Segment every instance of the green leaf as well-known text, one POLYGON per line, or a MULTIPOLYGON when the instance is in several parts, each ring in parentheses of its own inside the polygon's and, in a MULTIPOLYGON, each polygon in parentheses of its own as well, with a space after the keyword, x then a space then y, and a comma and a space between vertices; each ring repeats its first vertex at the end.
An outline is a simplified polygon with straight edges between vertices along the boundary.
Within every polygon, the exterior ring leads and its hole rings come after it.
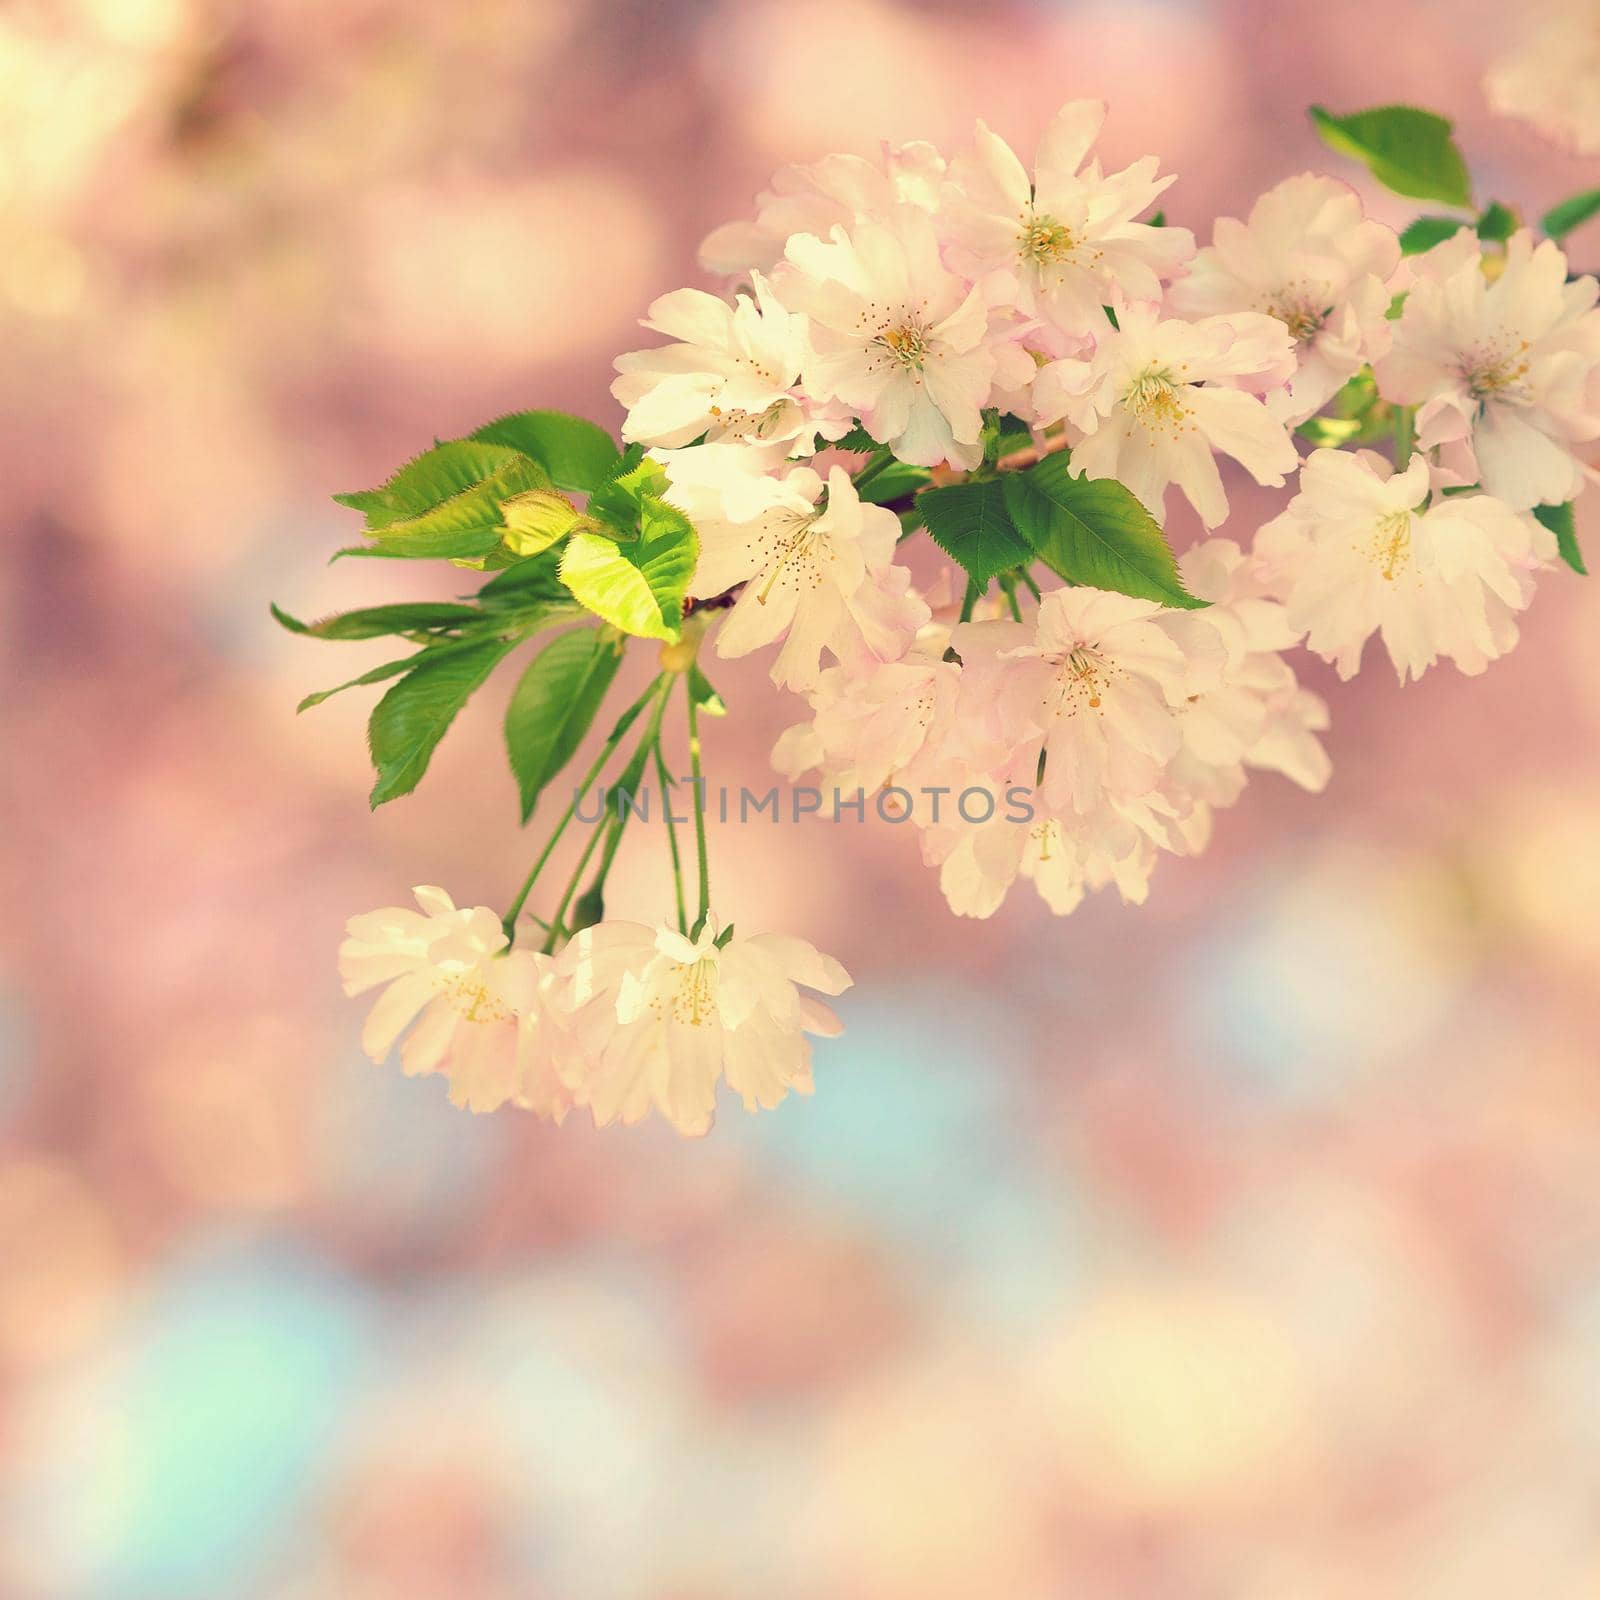
POLYGON ((1518 229, 1518 220, 1514 212, 1501 202, 1492 201, 1479 216, 1476 226, 1477 235, 1481 241, 1493 243, 1505 243, 1518 229))
POLYGON ((623 544, 599 534, 581 533, 569 540, 561 567, 562 580, 584 607, 629 635, 674 640, 681 626, 683 600, 698 559, 698 539, 687 517, 652 495, 640 497, 639 538, 623 544))
POLYGON ((845 451, 864 454, 870 453, 879 448, 879 444, 858 422, 841 438, 835 442, 833 447, 845 451))
POLYGON ((1006 499, 1017 527, 1046 564, 1068 581, 1188 609, 1202 608, 1206 603, 1187 594, 1170 548, 1156 520, 1128 489, 1116 480, 1073 477, 1067 457, 1056 453, 1022 473, 1009 474, 1003 479, 1006 499))
POLYGON ((866 503, 882 504, 913 493, 931 481, 931 472, 927 468, 896 461, 884 467, 859 490, 859 498, 866 503))
POLYGON ((559 579, 560 551, 548 550, 538 555, 516 561, 482 586, 477 597, 480 604, 498 609, 526 605, 539 600, 570 600, 570 595, 559 579))
POLYGON ((303 712, 348 689, 387 680, 411 669, 415 662, 415 656, 408 656, 375 667, 353 679, 329 689, 308 694, 296 706, 297 713, 303 712))
POLYGON ((1322 139, 1330 148, 1363 162, 1386 187, 1399 194, 1468 208, 1472 205, 1471 184, 1466 164, 1453 138, 1453 124, 1441 116, 1413 107, 1397 104, 1338 117, 1315 105, 1309 113, 1322 139))
POLYGON ((461 561, 480 561, 500 546, 505 530, 502 503, 528 491, 549 487, 545 469, 525 455, 511 451, 506 460, 484 479, 418 515, 390 521, 368 531, 383 547, 413 558, 437 557, 461 561))
POLYGON ((571 758, 587 732, 621 662, 620 641, 596 628, 579 628, 557 636, 535 656, 523 674, 507 708, 504 727, 509 761, 520 790, 522 822, 529 821, 542 791, 571 758))
POLYGON ((1560 556, 1572 570, 1581 575, 1588 575, 1577 539, 1573 504, 1568 502, 1560 505, 1542 505, 1534 508, 1534 516, 1556 536, 1560 556))
POLYGON ((501 508, 505 529, 503 540, 508 549, 520 558, 538 554, 565 537, 580 522, 579 514, 571 501, 553 489, 534 489, 507 499, 501 508))
POLYGON ((273 604, 270 613, 289 632, 330 640, 363 640, 383 636, 457 629, 483 620, 483 613, 474 606, 439 602, 410 602, 360 609, 334 615, 310 624, 299 621, 273 604))
POLYGON ((616 529, 626 537, 632 537, 638 528, 642 500, 646 496, 660 497, 669 486, 665 469, 655 461, 641 457, 607 480, 591 495, 586 508, 588 516, 616 529))
POLYGON ((696 661, 690 668, 687 677, 688 692, 698 711, 710 716, 719 717, 726 715, 728 707, 711 684, 696 661))
POLYGON ((518 451, 502 445, 461 441, 440 444, 410 461, 379 489, 332 496, 336 502, 363 512, 370 532, 392 523, 418 517, 489 478, 516 458, 518 451))
POLYGON ((986 480, 927 490, 918 497, 917 507, 934 541, 980 585, 985 586, 996 574, 1026 563, 1033 553, 1008 514, 1006 494, 999 480, 986 480))
POLYGON ((1468 224, 1460 219, 1434 216, 1424 216, 1413 221, 1399 236, 1402 252, 1408 256, 1423 253, 1450 238, 1468 224))
POLYGON ((1392 433, 1394 422, 1392 407, 1382 400, 1370 368, 1363 368, 1343 385, 1328 405, 1328 414, 1315 416, 1297 428, 1297 433, 1319 447, 1338 447, 1351 442, 1370 444, 1388 438, 1392 433))
POLYGON ((368 731, 369 746, 378 777, 369 799, 373 807, 413 791, 426 771, 433 752, 463 704, 485 680, 511 647, 511 642, 494 637, 447 651, 423 652, 413 668, 387 691, 371 714, 368 731))
POLYGON ((555 411, 533 410, 505 415, 474 431, 469 439, 511 447, 537 460, 554 483, 568 490, 591 492, 604 482, 621 452, 606 431, 585 419, 555 411))
POLYGON ((1573 230, 1600 214, 1600 187, 1573 196, 1555 206, 1544 215, 1541 224, 1542 230, 1551 239, 1561 241, 1573 230))

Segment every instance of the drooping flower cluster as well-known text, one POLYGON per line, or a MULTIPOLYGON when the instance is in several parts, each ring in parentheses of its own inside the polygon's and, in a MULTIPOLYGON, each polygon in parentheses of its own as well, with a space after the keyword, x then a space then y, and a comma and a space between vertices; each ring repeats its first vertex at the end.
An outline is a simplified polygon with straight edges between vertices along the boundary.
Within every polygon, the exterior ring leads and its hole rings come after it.
POLYGON ((597 1125, 638 1122, 653 1108, 684 1134, 704 1134, 711 1127, 717 1084, 724 1079, 750 1110, 774 1107, 790 1091, 811 1092, 809 1034, 836 1035, 840 1025, 830 1009, 801 988, 837 996, 851 981, 839 964, 801 940, 785 936, 724 937, 711 919, 693 941, 668 927, 609 921, 582 931, 557 958, 510 949, 498 915, 488 908, 458 909, 441 888, 415 889, 419 911, 395 907, 352 918, 339 962, 348 995, 386 984, 363 1031, 363 1047, 379 1062, 414 1021, 399 1050, 407 1074, 445 1073, 453 1103, 478 1112, 512 1104, 560 1122, 574 1105, 589 1108, 597 1125))
MULTIPOLYGON (((984 123, 950 160, 926 143, 781 169, 746 219, 712 233, 701 259, 722 289, 680 288, 655 300, 643 325, 662 341, 616 361, 625 455, 585 423, 550 447, 551 412, 506 418, 451 446, 435 477, 416 461, 381 490, 348 497, 391 550, 504 568, 472 607, 379 607, 421 644, 416 673, 469 672, 552 618, 593 613, 531 665, 506 723, 526 812, 576 747, 613 672, 623 634, 662 641, 657 681, 616 724, 596 773, 639 718, 643 736, 624 772, 667 771, 660 720, 675 683, 685 686, 695 789, 699 790, 699 709, 721 710, 695 652, 735 657, 772 647, 771 678, 809 703, 771 752, 781 775, 914 836, 956 915, 991 917, 1021 877, 1060 915, 1103 886, 1142 902, 1160 856, 1196 853, 1257 770, 1319 793, 1329 782, 1328 707, 1286 660, 1300 643, 1348 679, 1376 633, 1403 682, 1444 659, 1474 674, 1513 647, 1538 574, 1559 555, 1581 570, 1572 511, 1600 457, 1600 288, 1499 206, 1440 242, 1436 218, 1401 241, 1345 183, 1309 173, 1286 179, 1201 244, 1151 210, 1173 181, 1150 156, 1108 173, 1095 153, 1106 108, 1082 101, 1061 109, 1028 166, 984 123), (1219 537, 1237 470, 1286 496, 1253 538, 1219 537), (899 548, 921 526, 959 567, 920 590, 899 548), (1164 530, 1176 488, 1207 536, 1175 553, 1164 530), (480 498, 497 484, 507 538, 482 522, 480 498)), ((627 817, 619 810, 588 893, 573 900, 597 839, 584 852, 535 953, 513 946, 526 896, 574 812, 559 821, 506 920, 423 887, 417 905, 353 918, 340 958, 347 993, 382 987, 362 1039, 375 1060, 397 1045, 405 1072, 445 1074, 453 1101, 478 1111, 513 1104, 559 1122, 576 1105, 605 1125, 657 1113, 687 1135, 708 1130, 722 1082, 752 1111, 812 1087, 808 1038, 840 1029, 824 1002, 850 985, 840 965, 797 938, 737 935, 712 918, 702 793, 694 796, 700 915, 690 920, 675 838, 676 928, 603 919, 601 891, 627 817)), ((1580 144, 1600 136, 1574 83, 1600 44, 1556 30, 1493 80, 1498 99, 1528 111, 1531 75, 1551 77, 1546 119, 1580 144), (1550 68, 1558 32, 1572 70, 1550 68)), ((1339 125, 1378 173, 1439 119, 1393 107, 1339 125)), ((396 794, 416 783, 414 722, 398 716, 396 794)), ((1449 182, 1443 157, 1421 181, 1449 182)))

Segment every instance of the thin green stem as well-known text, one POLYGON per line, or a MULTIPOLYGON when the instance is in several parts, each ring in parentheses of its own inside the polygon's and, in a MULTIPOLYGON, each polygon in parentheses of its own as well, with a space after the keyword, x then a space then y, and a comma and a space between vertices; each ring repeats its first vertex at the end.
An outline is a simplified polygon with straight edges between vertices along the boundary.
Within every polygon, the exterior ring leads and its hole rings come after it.
POLYGON ((687 935, 688 929, 682 863, 677 833, 677 820, 673 815, 670 792, 673 782, 668 772, 659 736, 655 745, 655 756, 658 778, 661 785, 663 816, 666 827, 673 878, 678 932, 687 935))
POLYGON ((710 906, 710 882, 704 811, 704 788, 701 764, 701 749, 698 721, 698 709, 694 695, 690 692, 688 699, 689 750, 694 793, 693 801, 699 885, 698 912, 692 935, 698 937, 708 918, 710 906))
POLYGON ((1042 599, 1042 591, 1033 576, 1030 568, 1024 567, 1018 570, 1021 580, 1031 592, 1036 602, 1042 599))
MULTIPOLYGON (((584 872, 598 845, 605 839, 606 849, 592 889, 602 889, 632 810, 625 805, 602 827, 597 827, 585 847, 567 883, 557 907, 553 913, 543 948, 546 953, 551 952, 564 931, 566 913, 584 872)), ((649 752, 658 740, 661 720, 675 674, 663 673, 652 685, 649 693, 656 695, 656 702, 646 731, 623 773, 619 787, 630 792, 635 788, 649 752)))
POLYGON ((519 892, 502 920, 508 941, 515 944, 516 925, 524 905, 539 875, 571 821, 581 796, 596 780, 651 697, 659 692, 661 680, 659 676, 622 715, 582 781, 575 790, 572 799, 533 865, 519 892))
POLYGON ((853 478, 853 482, 858 494, 862 488, 879 476, 895 459, 892 451, 886 447, 882 447, 875 453, 853 478))
POLYGON ((999 581, 1014 620, 1020 623, 1023 619, 1017 593, 1017 581, 1014 575, 1008 573, 1000 576, 999 581))
POLYGON ((975 579, 969 577, 959 619, 963 623, 971 620, 977 601, 986 590, 987 585, 980 586, 975 579))

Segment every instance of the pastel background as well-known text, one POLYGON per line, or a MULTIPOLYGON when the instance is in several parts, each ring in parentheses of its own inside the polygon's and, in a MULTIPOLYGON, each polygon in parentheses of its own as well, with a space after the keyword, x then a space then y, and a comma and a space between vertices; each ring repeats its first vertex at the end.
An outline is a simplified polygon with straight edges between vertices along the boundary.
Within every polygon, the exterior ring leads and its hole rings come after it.
MULTIPOLYGON (((1087 3, 431 0, 14 0, 0 8, 0 512, 0 1596, 20 1600, 1565 1600, 1600 1596, 1600 592, 1573 576, 1544 583, 1516 652, 1476 682, 1443 668, 1401 693, 1383 664, 1330 693, 1335 782, 1320 800, 1261 778, 1198 862, 1164 861, 1142 911, 1104 900, 1057 922, 1023 888, 992 923, 952 920, 909 838, 879 826, 727 827, 712 837, 725 915, 810 936, 853 970, 843 1040, 818 1049, 818 1093, 756 1121, 731 1108, 706 1141, 452 1111, 442 1084, 367 1063, 332 963, 344 918, 427 881, 503 905, 528 862, 497 740, 506 678, 449 738, 419 794, 370 818, 358 694, 295 718, 296 699, 380 660, 379 647, 293 640, 267 621, 269 597, 304 616, 403 592, 448 594, 449 577, 325 559, 354 520, 329 502, 432 441, 524 404, 582 409, 614 425, 608 366, 653 295, 695 278, 692 247, 784 161, 920 135, 953 144, 980 114, 1024 148, 1065 98, 1109 98, 1108 156, 1162 155, 1173 221, 1200 226, 1309 164, 1354 175, 1313 141, 1303 108, 1417 100, 1457 117, 1483 191, 1537 210, 1600 176, 1484 111, 1479 76, 1525 22, 1484 0, 1091 0, 1087 3)), ((737 715, 710 730, 713 782, 761 779, 770 739, 796 715, 755 665, 715 674, 737 715)), ((642 833, 613 909, 653 915, 666 882, 642 833)), ((1232 485, 1243 536, 1278 502, 1232 485)), ((1573 237, 1577 263, 1600 267, 1600 227, 1573 237)))

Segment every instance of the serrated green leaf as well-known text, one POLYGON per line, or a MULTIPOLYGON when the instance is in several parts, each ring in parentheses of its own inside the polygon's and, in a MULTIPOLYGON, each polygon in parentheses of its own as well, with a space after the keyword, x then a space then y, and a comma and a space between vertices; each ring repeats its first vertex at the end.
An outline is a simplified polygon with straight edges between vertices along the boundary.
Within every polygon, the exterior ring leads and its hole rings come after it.
POLYGON ((507 607, 522 606, 538 601, 570 601, 570 595, 560 580, 560 551, 548 550, 536 556, 518 560, 484 584, 476 596, 480 604, 500 610, 507 607))
POLYGON ((1207 603, 1190 596, 1183 585, 1173 553, 1154 517, 1125 486, 1115 480, 1072 475, 1068 458, 1058 454, 1047 457, 1025 472, 1009 474, 1002 480, 1007 502, 1016 526, 1040 558, 1065 580, 1181 608, 1200 609, 1207 603))
POLYGON ((1391 105, 1339 117, 1318 106, 1310 107, 1310 117, 1328 147, 1361 161, 1389 190, 1412 198, 1433 199, 1468 209, 1472 204, 1471 183, 1466 164, 1453 138, 1453 124, 1447 119, 1413 106, 1391 105))
POLYGON ((588 420, 556 411, 532 410, 505 415, 474 431, 469 439, 512 447, 535 459, 559 487, 589 493, 604 482, 621 453, 607 432, 588 420))
POLYGON ((1559 505, 1544 505, 1534 508, 1534 517, 1556 536, 1560 557, 1572 570, 1581 575, 1587 574, 1576 532, 1574 507, 1572 501, 1559 505))
POLYGON ((300 621, 273 604, 270 613, 287 631, 328 640, 363 640, 384 636, 458 629, 483 621, 483 613, 475 606, 440 602, 408 602, 360 609, 333 615, 310 624, 300 621))
POLYGON ((569 761, 588 730, 621 662, 620 641, 596 628, 581 628, 559 635, 535 655, 519 681, 506 712, 504 730, 509 761, 519 787, 523 824, 531 817, 543 789, 569 761))
POLYGON ((1600 214, 1600 187, 1577 194, 1561 202, 1545 214, 1541 222, 1542 231, 1551 239, 1561 241, 1573 230, 1600 214))
POLYGON ((510 649, 512 641, 493 638, 445 651, 423 651, 413 667, 388 690, 373 711, 368 728, 369 746, 378 777, 369 800, 374 807, 413 791, 427 769, 430 757, 462 706, 510 649))
POLYGON ((1481 241, 1492 243, 1504 243, 1517 231, 1518 223, 1515 213, 1501 202, 1492 201, 1479 216, 1476 226, 1477 235, 1481 241))
POLYGON ((528 491, 548 487, 550 480, 542 467, 526 455, 512 451, 507 460, 484 479, 418 515, 391 521, 368 531, 385 548, 412 558, 444 558, 463 564, 482 565, 483 559, 500 546, 505 530, 502 513, 503 502, 528 491))
POLYGON ((617 530, 622 535, 630 538, 637 532, 642 499, 647 496, 659 498, 669 486, 667 473, 659 463, 646 458, 640 458, 604 482, 590 497, 586 509, 589 517, 617 530))
POLYGON ((835 442, 834 448, 854 453, 867 454, 879 449, 879 443, 861 425, 855 424, 845 435, 835 442))
POLYGON ((534 489, 511 497, 502 504, 501 510, 504 523, 503 541, 509 551, 519 557, 533 556, 547 549, 573 530, 580 520, 580 515, 571 501, 553 489, 534 489))
POLYGON ((468 441, 453 441, 437 445, 408 462, 378 489, 332 496, 337 503, 364 512, 369 532, 399 521, 418 517, 480 483, 514 460, 519 452, 505 445, 468 441))
POLYGON ((629 635, 674 640, 681 626, 683 601, 698 558, 698 539, 686 516, 648 493, 639 501, 639 537, 623 544, 599 534, 579 533, 568 542, 561 566, 561 579, 584 607, 629 635))
POLYGON ((1402 252, 1407 255, 1421 254, 1450 238, 1469 224, 1460 219, 1432 216, 1424 216, 1413 221, 1399 236, 1402 252))
POLYGON ((918 496, 917 507, 934 541, 980 585, 985 586, 1000 572, 1019 566, 1031 559, 1032 551, 1013 523, 1000 480, 986 480, 927 490, 918 496))

